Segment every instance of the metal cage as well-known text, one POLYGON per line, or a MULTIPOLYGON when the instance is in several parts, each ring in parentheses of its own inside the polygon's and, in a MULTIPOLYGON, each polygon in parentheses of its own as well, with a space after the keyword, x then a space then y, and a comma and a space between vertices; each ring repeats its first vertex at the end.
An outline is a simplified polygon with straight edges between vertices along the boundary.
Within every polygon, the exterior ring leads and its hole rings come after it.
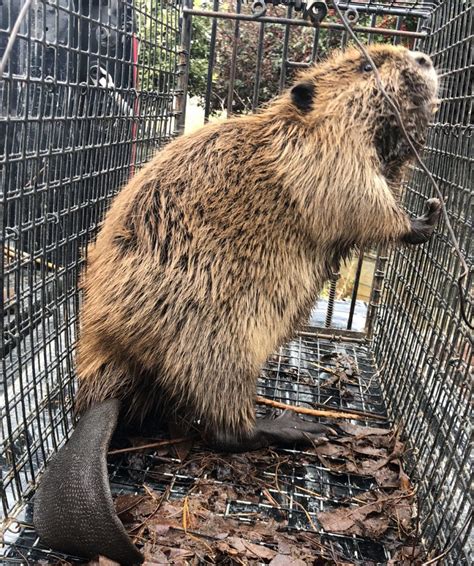
POLYGON ((2 308, 2 504, 4 517, 15 512, 31 490, 45 461, 70 433, 74 386, 72 360, 78 299, 78 276, 85 258, 86 243, 94 236, 111 199, 138 167, 175 134, 176 108, 175 99, 179 90, 179 7, 170 2, 157 3, 153 11, 149 2, 110 2, 61 0, 57 2, 8 0, 1 3, 0 53, 7 56, 0 87, 0 155, 2 256, 1 269, 3 285, 2 308), (9 53, 9 40, 18 21, 19 27, 9 53))
MULTIPOLYGON (((0 266, 3 283, 2 310, 1 492, 3 528, 3 558, 9 563, 59 559, 40 545, 31 526, 31 499, 46 462, 67 439, 73 427, 74 373, 74 345, 80 297, 78 281, 90 243, 113 196, 154 151, 171 138, 220 115, 251 111, 287 87, 296 72, 350 41, 344 27, 330 8, 321 21, 313 22, 305 11, 306 2, 295 0, 268 2, 165 0, 0 0, 0 155, 2 260, 0 266)), ((362 250, 344 272, 334 274, 303 331, 263 367, 260 392, 277 400, 318 404, 370 413, 382 427, 397 422, 411 450, 407 458, 411 478, 417 484, 420 539, 439 565, 472 563, 469 415, 473 363, 472 336, 460 317, 457 281, 461 269, 443 222, 430 243, 418 249, 362 250), (323 389, 321 375, 312 373, 311 365, 332 352, 350 352, 360 372, 349 399, 333 388, 323 389)), ((446 198, 449 216, 470 269, 473 257, 472 124, 472 6, 470 0, 341 0, 338 4, 363 42, 386 41, 419 48, 431 55, 443 79, 442 105, 430 129, 424 157, 446 198)), ((317 504, 323 508, 338 494, 355 494, 367 483, 354 475, 336 479, 320 466, 301 478, 301 469, 286 470, 291 498, 289 527, 305 529, 305 512, 314 517, 314 502, 295 493, 296 482, 326 494, 317 504)), ((385 563, 391 558, 381 542, 373 544, 356 537, 346 539, 322 532, 358 564, 385 563)), ((426 175, 415 166, 406 182, 404 204, 411 213, 419 213, 432 193, 426 175)), ((129 492, 139 489, 129 476, 128 463, 119 460, 110 468, 115 492, 129 492)), ((472 279, 469 273, 464 301, 467 316, 472 318, 472 279)), ((174 476, 172 492, 182 493, 194 479, 174 476)), ((150 478, 145 470, 139 477, 163 490, 170 477, 150 478)), ((147 471, 153 460, 152 454, 143 460, 147 471)), ((231 509, 246 510, 241 501, 231 509)))
MULTIPOLYGON (((424 535, 429 544, 454 544, 449 559, 453 565, 471 561, 468 549, 462 551, 463 541, 468 539, 472 497, 470 490, 470 439, 469 408, 472 391, 473 364, 472 333, 460 317, 460 293, 456 282, 463 269, 453 253, 446 226, 442 225, 431 244, 415 251, 397 247, 388 258, 384 289, 374 331, 374 353, 379 366, 384 368, 382 385, 391 415, 401 424, 414 449, 413 468, 418 476, 419 496, 424 535)), ((471 270, 465 285, 467 315, 472 319, 472 282, 474 201, 472 167, 473 162, 472 87, 472 6, 467 2, 443 2, 431 13, 429 34, 420 44, 421 49, 431 54, 444 80, 443 101, 435 123, 431 126, 425 150, 426 163, 441 187, 460 246, 471 270)), ((407 185, 405 204, 409 210, 417 212, 422 209, 424 199, 432 194, 426 176, 416 167, 407 185)))

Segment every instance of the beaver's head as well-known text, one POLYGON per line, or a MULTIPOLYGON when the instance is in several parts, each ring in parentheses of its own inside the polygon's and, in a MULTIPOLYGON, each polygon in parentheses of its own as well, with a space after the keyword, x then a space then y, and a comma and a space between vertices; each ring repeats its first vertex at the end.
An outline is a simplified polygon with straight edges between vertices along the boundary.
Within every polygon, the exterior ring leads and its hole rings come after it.
MULTIPOLYGON (((411 153, 398 125, 392 108, 380 91, 371 65, 357 49, 349 49, 344 52, 336 52, 328 59, 302 74, 290 92, 292 102, 309 126, 313 120, 317 123, 327 117, 337 121, 345 129, 356 129, 372 138, 383 167, 388 170, 406 161, 411 153)), ((430 57, 422 53, 411 51, 401 46, 374 45, 367 48, 378 70, 385 90, 397 104, 407 131, 418 146, 423 145, 428 124, 437 108, 438 78, 430 57)))

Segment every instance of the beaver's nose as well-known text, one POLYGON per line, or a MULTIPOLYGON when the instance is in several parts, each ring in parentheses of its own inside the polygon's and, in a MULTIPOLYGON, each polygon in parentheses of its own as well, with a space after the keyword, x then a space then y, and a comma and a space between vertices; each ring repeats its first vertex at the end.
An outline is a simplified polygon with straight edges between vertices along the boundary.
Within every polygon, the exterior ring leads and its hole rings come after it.
POLYGON ((433 64, 429 56, 421 52, 417 52, 412 52, 411 54, 417 64, 421 67, 427 69, 433 68, 433 64))

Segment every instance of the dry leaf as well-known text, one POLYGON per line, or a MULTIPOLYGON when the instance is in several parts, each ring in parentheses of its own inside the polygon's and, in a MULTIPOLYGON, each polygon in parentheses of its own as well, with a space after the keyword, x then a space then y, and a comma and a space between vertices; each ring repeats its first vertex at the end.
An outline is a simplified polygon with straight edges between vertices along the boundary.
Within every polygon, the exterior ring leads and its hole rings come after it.
POLYGON ((167 557, 161 549, 154 546, 151 550, 147 549, 145 553, 145 557, 146 559, 142 566, 163 565, 169 565, 170 563, 167 557))
POLYGON ((425 554, 419 546, 413 545, 408 546, 402 546, 396 550, 388 562, 386 566, 414 566, 422 563, 426 559, 425 554))
POLYGON ((411 483, 408 476, 404 471, 402 467, 400 462, 398 460, 399 468, 399 473, 400 489, 403 491, 411 491, 412 489, 411 483))
POLYGON ((379 486, 385 488, 398 488, 400 485, 399 471, 398 473, 387 466, 386 466, 374 472, 374 476, 379 486))
POLYGON ((248 551, 252 554, 259 558, 266 560, 271 560, 276 556, 276 552, 262 545, 252 543, 244 540, 243 542, 248 551))
POLYGON ((376 540, 380 538, 392 524, 407 531, 410 527, 411 519, 411 506, 409 498, 402 492, 396 492, 390 495, 378 492, 367 492, 358 496, 358 500, 363 500, 360 505, 347 508, 342 507, 316 514, 318 519, 325 531, 348 535, 357 535, 376 540))
POLYGON ((270 566, 306 566, 306 562, 298 558, 294 558, 287 555, 279 554, 272 559, 271 563, 270 561, 270 566))
MULTIPOLYGON (((173 561, 175 561, 178 559, 191 558, 194 554, 194 552, 190 550, 186 549, 178 548, 171 548, 169 551, 169 559, 173 561)), ((176 562, 172 562, 173 564, 176 562)))
POLYGON ((98 559, 89 562, 87 566, 120 566, 120 564, 104 556, 99 556, 98 559))
POLYGON ((384 436, 385 435, 393 434, 393 431, 390 429, 361 426, 346 422, 338 423, 338 427, 348 434, 358 437, 359 439, 364 438, 369 436, 378 435, 384 436))
MULTIPOLYGON (((174 451, 181 462, 185 461, 192 449, 194 445, 196 440, 194 438, 190 438, 189 440, 172 445, 172 450, 174 451)), ((190 433, 186 430, 184 428, 173 422, 169 422, 168 427, 171 439, 175 439, 184 438, 190 433)))
POLYGON ((328 531, 350 536, 355 535, 370 540, 383 539, 393 547, 412 533, 413 504, 410 481, 403 469, 404 446, 394 430, 338 423, 344 435, 319 446, 315 446, 303 453, 283 454, 266 449, 246 454, 215 454, 209 451, 194 450, 192 458, 181 464, 155 461, 152 471, 158 480, 171 474, 196 478, 179 499, 163 500, 160 493, 117 497, 116 506, 128 529, 140 527, 140 536, 145 542, 144 552, 149 564, 195 565, 204 559, 210 563, 233 564, 272 564, 276 566, 347 564, 346 551, 333 541, 330 547, 318 533, 281 532, 281 527, 286 527, 287 511, 269 518, 262 507, 244 509, 245 521, 239 520, 238 511, 231 508, 235 516, 225 516, 229 509, 229 502, 268 503, 275 499, 285 507, 286 501, 272 489, 276 481, 286 491, 286 474, 295 467, 314 466, 319 459, 327 469, 334 473, 373 478, 382 490, 358 493, 351 508, 334 500, 335 507, 317 515, 319 522, 328 531), (185 499, 191 524, 187 525, 187 533, 182 529, 183 507, 185 499))
POLYGON ((153 521, 149 526, 148 529, 160 536, 165 535, 169 532, 170 528, 174 526, 167 522, 157 522, 153 521))

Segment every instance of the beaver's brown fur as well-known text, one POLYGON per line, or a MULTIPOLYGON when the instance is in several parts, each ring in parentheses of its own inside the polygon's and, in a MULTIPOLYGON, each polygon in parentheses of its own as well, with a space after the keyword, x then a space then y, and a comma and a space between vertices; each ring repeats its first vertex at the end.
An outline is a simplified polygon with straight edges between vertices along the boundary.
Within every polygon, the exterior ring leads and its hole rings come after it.
MULTIPOLYGON (((411 156, 389 107, 377 89, 373 74, 358 51, 339 53, 301 75, 295 86, 258 113, 212 124, 170 143, 122 189, 107 215, 96 244, 89 253, 77 362, 80 384, 77 399, 78 411, 109 397, 123 399, 127 420, 141 420, 159 407, 169 409, 189 421, 199 421, 207 432, 224 431, 240 436, 249 433, 255 425, 254 402, 258 373, 267 356, 294 333, 300 322, 305 320, 333 266, 356 246, 411 238, 413 224, 397 202, 401 171, 411 156)), ((402 47, 373 46, 369 49, 388 91, 398 103, 410 134, 421 144, 436 98, 437 80, 428 57, 424 63, 402 47)), ((431 226, 420 240, 426 240, 431 226)))

